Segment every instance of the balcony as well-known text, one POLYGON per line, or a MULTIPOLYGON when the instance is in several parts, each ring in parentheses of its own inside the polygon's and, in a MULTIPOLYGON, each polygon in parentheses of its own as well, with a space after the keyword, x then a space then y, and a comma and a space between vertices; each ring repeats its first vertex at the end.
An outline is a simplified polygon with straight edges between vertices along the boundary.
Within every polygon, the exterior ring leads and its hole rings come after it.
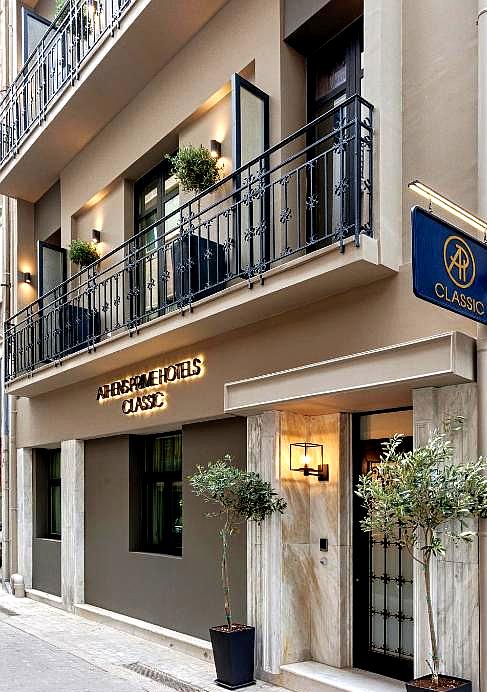
MULTIPOLYGON (((196 314, 218 316, 220 332, 258 319, 340 290, 340 284, 326 276, 331 267, 340 272, 346 268, 345 256, 351 257, 345 290, 359 283, 367 283, 385 275, 376 258, 363 257, 361 245, 373 244, 372 207, 373 195, 372 172, 372 106, 356 95, 318 118, 155 223, 19 312, 5 324, 5 368, 10 390, 29 395, 43 390, 29 384, 38 373, 53 371, 52 365, 74 363, 81 352, 90 354, 89 371, 93 377, 93 358, 113 341, 118 365, 124 364, 118 339, 121 334, 152 338, 156 354, 162 347, 153 339, 165 333, 164 349, 169 347, 168 335, 178 328, 177 317, 196 314), (247 302, 242 291, 261 304, 256 316, 231 320, 228 299, 234 295, 233 311, 247 302), (265 304, 265 288, 278 278, 272 306, 265 304), (288 271, 308 267, 298 280, 288 271), (299 288, 306 284, 315 287, 306 291, 299 288), (312 259, 317 260, 312 270, 308 268, 312 259), (16 389, 16 378, 24 380, 16 389)), ((114 351, 106 352, 105 370, 113 367, 114 351)))
POLYGON ((66 0, 65 4, 9 88, 0 104, 0 193, 34 202, 58 179, 61 171, 146 85, 212 17, 227 0, 206 0, 200 3, 166 0, 66 0))

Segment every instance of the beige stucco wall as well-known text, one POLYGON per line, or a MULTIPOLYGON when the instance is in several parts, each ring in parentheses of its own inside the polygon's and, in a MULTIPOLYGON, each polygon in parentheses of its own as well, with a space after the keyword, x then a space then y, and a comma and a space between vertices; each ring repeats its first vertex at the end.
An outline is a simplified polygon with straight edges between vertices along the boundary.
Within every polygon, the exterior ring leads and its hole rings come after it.
MULTIPOLYGON (((223 382, 454 329, 475 334, 475 324, 418 301, 412 296, 409 257, 409 206, 417 201, 404 189, 409 178, 419 176, 467 205, 475 207, 476 144, 475 1, 433 0, 425 4, 391 1, 402 14, 402 37, 403 111, 397 131, 402 133, 403 164, 394 170, 394 186, 403 189, 403 225, 389 221, 388 234, 402 235, 405 263, 397 277, 367 286, 253 327, 209 345, 195 345, 194 350, 205 349, 209 355, 209 371, 205 381, 179 389, 170 408, 159 418, 130 419, 130 425, 137 429, 177 424, 223 413, 223 382), (196 386, 205 393, 205 408, 191 393, 196 386), (431 26, 436 26, 438 35, 432 36, 431 26)), ((271 95, 271 138, 274 142, 304 119, 305 89, 303 57, 280 42, 279 3, 275 0, 264 3, 249 0, 245 4, 232 0, 204 28, 98 136, 66 167, 61 176, 63 244, 67 245, 71 236, 89 237, 92 227, 101 229, 106 252, 131 234, 131 181, 143 172, 140 162, 160 156, 159 144, 178 130, 181 141, 206 144, 211 137, 222 138, 225 164, 230 167, 230 101, 227 84, 231 73, 254 65, 256 84, 271 95), (236 42, 234 32, 225 30, 238 24, 240 40, 236 42)), ((127 425, 115 405, 97 409, 92 395, 97 383, 93 382, 21 403, 19 438, 21 445, 46 443, 64 437, 89 437, 126 431, 127 425), (77 406, 80 416, 72 419, 71 406, 77 406)), ((369 93, 373 93, 372 69, 381 64, 378 56, 364 65, 369 93)), ((370 17, 381 17, 382 0, 365 0, 370 17)), ((375 35, 368 31, 370 55, 378 53, 375 42, 388 27, 380 25, 375 35)), ((382 127, 389 112, 379 98, 376 127, 382 127)), ((383 231, 384 216, 376 220, 375 231, 383 231)), ((161 361, 166 362, 179 354, 161 354, 161 361)), ((378 156, 387 157, 387 148, 378 151, 378 156)), ((382 65, 384 79, 388 78, 387 66, 382 65)), ((388 195, 386 186, 380 188, 381 195, 388 195)))
POLYGON ((272 97, 271 136, 275 142, 281 135, 279 111, 280 93, 280 4, 278 0, 269 0, 263 4, 256 0, 248 0, 244 3, 232 0, 169 62, 124 110, 105 127, 79 155, 74 158, 61 174, 63 240, 70 237, 70 218, 80 211, 83 206, 120 176, 130 171, 139 160, 153 150, 165 136, 176 130, 222 90, 228 89, 228 83, 232 73, 241 71, 255 60, 255 82, 272 97), (235 31, 227 27, 238 27, 238 36, 247 40, 235 41, 235 31))
MULTIPOLYGON (((410 287, 410 278, 407 268, 396 277, 369 285, 359 292, 349 292, 225 335, 209 342, 196 344, 176 353, 161 353, 159 357, 150 361, 137 363, 121 372, 116 369, 102 380, 98 378, 31 399, 21 398, 19 402, 17 441, 19 446, 39 445, 64 439, 89 438, 139 430, 160 430, 177 428, 183 423, 219 417, 223 414, 223 389, 227 382, 373 348, 408 341, 414 338, 456 329, 471 334, 475 333, 475 324, 413 298, 410 287), (119 402, 113 401, 101 405, 96 402, 97 387, 104 383, 184 359, 203 352, 207 365, 205 378, 168 385, 168 407, 157 414, 127 417, 122 415, 119 402)), ((391 408, 397 402, 390 400, 391 408)))
POLYGON ((407 183, 415 178, 420 179, 467 208, 477 210, 477 20, 478 0, 428 0, 428 2, 403 2, 403 131, 404 251, 406 259, 410 253, 409 211, 412 204, 418 204, 421 199, 407 190, 407 183))
POLYGON ((61 209, 60 186, 58 182, 49 189, 38 201, 34 206, 35 235, 37 240, 47 240, 52 234, 60 229, 61 221, 61 209))

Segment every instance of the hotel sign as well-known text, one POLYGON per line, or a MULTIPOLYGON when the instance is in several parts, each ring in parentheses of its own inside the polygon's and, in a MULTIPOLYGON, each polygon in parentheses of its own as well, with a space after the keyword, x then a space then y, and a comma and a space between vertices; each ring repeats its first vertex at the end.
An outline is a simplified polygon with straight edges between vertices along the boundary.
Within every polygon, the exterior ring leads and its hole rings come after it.
POLYGON ((202 356, 193 358, 137 374, 102 385, 98 387, 96 399, 100 404, 116 400, 121 401, 121 410, 123 414, 130 415, 153 412, 165 408, 167 404, 167 394, 166 387, 172 383, 188 381, 200 378, 204 375, 204 364, 202 356))
POLYGON ((415 206, 412 210, 412 247, 413 291, 417 297, 456 313, 487 325, 487 246, 430 213, 415 206))

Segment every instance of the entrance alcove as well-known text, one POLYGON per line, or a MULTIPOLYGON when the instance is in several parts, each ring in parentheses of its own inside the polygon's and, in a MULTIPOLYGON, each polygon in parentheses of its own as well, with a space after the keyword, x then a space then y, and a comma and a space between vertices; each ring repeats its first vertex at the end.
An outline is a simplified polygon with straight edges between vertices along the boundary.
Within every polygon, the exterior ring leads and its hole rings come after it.
POLYGON ((287 508, 282 518, 273 517, 261 526, 248 526, 248 613, 250 622, 257 624, 257 652, 259 668, 270 673, 278 673, 281 665, 310 659, 336 667, 350 666, 350 576, 351 538, 350 439, 349 416, 342 414, 308 416, 296 413, 270 411, 248 418, 248 469, 259 472, 287 500, 287 508), (324 463, 329 465, 329 480, 325 481, 290 470, 290 444, 305 441, 324 445, 324 463), (328 551, 320 550, 320 538, 327 539, 328 551))

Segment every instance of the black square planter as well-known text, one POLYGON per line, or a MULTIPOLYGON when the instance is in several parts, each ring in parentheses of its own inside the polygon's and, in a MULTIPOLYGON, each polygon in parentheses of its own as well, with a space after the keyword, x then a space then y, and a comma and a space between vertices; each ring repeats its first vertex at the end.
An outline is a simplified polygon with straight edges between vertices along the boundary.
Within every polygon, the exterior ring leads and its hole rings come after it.
POLYGON ((446 678, 454 681, 457 683, 455 687, 448 687, 448 692, 472 692, 472 682, 469 680, 458 678, 454 676, 444 675, 440 675, 440 683, 439 687, 427 686, 415 684, 418 681, 431 680, 431 674, 426 675, 406 683, 406 688, 407 692, 437 692, 442 689, 441 686, 441 678, 446 678))
POLYGON ((224 628, 210 628, 210 636, 212 645, 217 676, 216 683, 222 687, 232 690, 238 689, 255 684, 254 673, 254 662, 255 628, 246 626, 240 629, 228 630, 224 628))

